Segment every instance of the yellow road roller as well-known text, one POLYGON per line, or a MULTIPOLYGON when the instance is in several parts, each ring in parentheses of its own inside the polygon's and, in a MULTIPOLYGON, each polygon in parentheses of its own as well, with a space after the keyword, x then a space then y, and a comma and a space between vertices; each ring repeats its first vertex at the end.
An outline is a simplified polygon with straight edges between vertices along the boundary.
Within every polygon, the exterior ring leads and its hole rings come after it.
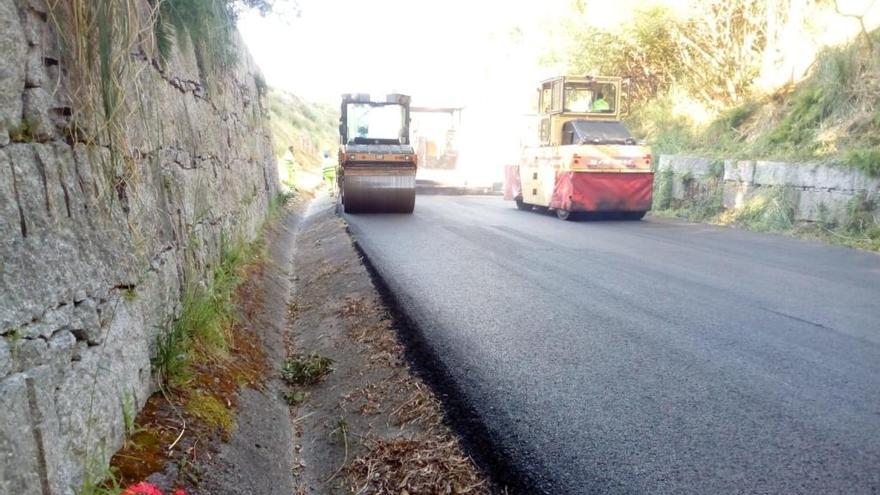
POLYGON ((346 213, 412 213, 415 205, 415 180, 417 165, 417 157, 410 142, 410 97, 402 94, 388 94, 383 102, 372 98, 367 94, 344 94, 341 105, 339 163, 337 171, 337 182, 339 190, 339 200, 346 213))

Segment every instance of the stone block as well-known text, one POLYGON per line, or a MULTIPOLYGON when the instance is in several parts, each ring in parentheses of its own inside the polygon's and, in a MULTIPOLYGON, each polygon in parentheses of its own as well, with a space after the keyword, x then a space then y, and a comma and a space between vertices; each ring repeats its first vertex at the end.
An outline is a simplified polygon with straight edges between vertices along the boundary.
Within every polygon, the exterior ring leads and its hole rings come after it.
POLYGON ((95 301, 88 298, 74 305, 74 314, 71 326, 71 330, 80 340, 84 340, 93 345, 101 344, 103 332, 95 301))
POLYGON ((10 351, 10 347, 5 338, 0 337, 0 380, 1 380, 13 371, 12 357, 10 351))
POLYGON ((16 341, 11 344, 11 351, 13 358, 13 363, 17 365, 17 371, 23 371, 48 363, 50 356, 48 350, 48 345, 45 340, 38 338, 36 339, 21 339, 16 341))
POLYGON ((44 87, 45 72, 44 71, 42 50, 37 46, 30 46, 28 49, 25 74, 25 85, 29 88, 44 87))
POLYGON ((31 414, 33 425, 42 448, 46 470, 46 480, 50 495, 75 495, 69 481, 78 468, 77 464, 78 460, 69 454, 67 444, 59 425, 55 397, 55 391, 59 381, 59 374, 49 366, 41 366, 25 373, 27 385, 32 403, 31 414))
POLYGON ((43 495, 40 467, 34 429, 32 424, 25 375, 15 374, 0 381, 0 452, 0 493, 22 495, 43 495))
POLYGON ((25 84, 25 62, 27 51, 27 45, 20 21, 19 13, 14 0, 0 0, 0 55, 0 110, 0 145, 6 145, 9 141, 9 131, 17 129, 21 125, 22 105, 22 94, 25 84))
POLYGON ((49 360, 58 375, 64 373, 72 360, 77 344, 75 336, 69 331, 63 330, 54 335, 48 342, 49 360))
MULTIPOLYGON (((0 148, 0 261, 0 271, 12 268, 5 268, 6 261, 13 259, 11 254, 21 248, 18 242, 21 238, 20 214, 13 184, 13 179, 8 156, 4 150, 0 148)), ((0 318, 0 324, 2 324, 2 318, 0 318)))
POLYGON ((32 136, 39 140, 44 140, 51 139, 54 134, 54 126, 50 114, 50 110, 53 106, 53 97, 46 89, 38 87, 24 89, 23 98, 23 115, 32 136))
POLYGON ((722 201, 724 208, 729 209, 733 209, 741 207, 745 203, 749 190, 750 184, 746 183, 730 181, 723 182, 722 201))
POLYGON ((57 307, 47 310, 39 320, 22 327, 22 336, 26 338, 32 338, 41 337, 47 339, 59 330, 70 328, 74 315, 74 306, 70 304, 64 304, 57 307))
POLYGON ((772 186, 789 186, 803 188, 810 188, 845 191, 868 191, 880 189, 880 179, 871 178, 857 170, 842 166, 811 163, 790 163, 763 161, 756 161, 755 166, 755 176, 754 180, 756 184, 772 186))
POLYGON ((733 181, 747 183, 751 183, 754 181, 755 169, 755 162, 747 160, 726 160, 724 163, 724 170, 723 181, 733 181))

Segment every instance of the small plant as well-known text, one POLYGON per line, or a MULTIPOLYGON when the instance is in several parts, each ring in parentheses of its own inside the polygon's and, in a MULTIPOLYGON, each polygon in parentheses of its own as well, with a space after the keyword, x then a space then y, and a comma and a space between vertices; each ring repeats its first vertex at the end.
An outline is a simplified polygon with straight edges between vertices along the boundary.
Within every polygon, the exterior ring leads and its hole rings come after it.
POLYGON ((307 394, 303 391, 299 390, 287 392, 284 394, 284 398, 288 405, 293 406, 298 406, 305 402, 307 398, 307 394))
POLYGON ((794 227, 794 214, 793 199, 790 192, 783 189, 773 189, 754 196, 741 207, 722 216, 722 223, 735 223, 750 229, 760 231, 782 231, 789 230, 794 227))
POLYGON ((336 421, 334 430, 332 430, 330 434, 331 438, 338 434, 342 436, 343 440, 347 442, 347 434, 349 426, 347 421, 345 417, 341 416, 336 421))
POLYGON ((847 215, 845 227, 851 232, 856 233, 866 231, 875 226, 873 213, 875 205, 873 201, 868 200, 865 193, 861 193, 848 201, 846 211, 847 215))
POLYGON ((137 412, 135 409, 135 397, 133 393, 124 393, 122 399, 122 413, 126 436, 130 436, 136 433, 137 428, 135 420, 137 412))
POLYGON ((283 379, 288 383, 294 385, 311 385, 317 383, 332 371, 332 360, 314 353, 308 354, 299 354, 292 357, 285 363, 281 371, 283 379))
POLYGON ((185 407, 187 412, 210 426, 219 429, 227 435, 231 433, 234 427, 234 419, 233 412, 224 404, 218 399, 212 395, 201 391, 195 391, 190 394, 186 401, 185 407))
POLYGON ((694 178, 693 173, 689 170, 681 174, 680 178, 682 182, 686 185, 694 180, 694 178))
POLYGON ((82 484, 79 488, 74 490, 77 495, 119 495, 122 491, 116 472, 113 468, 105 466, 100 456, 91 456, 88 461, 84 471, 82 484))
POLYGON ((708 173, 708 177, 714 178, 719 180, 723 178, 724 174, 724 162, 720 160, 716 160, 711 163, 709 169, 708 173))
POLYGON ((129 286, 122 291, 123 299, 127 302, 133 302, 137 297, 137 289, 133 286, 129 286))
POLYGON ((23 119, 18 127, 9 130, 9 137, 12 142, 21 143, 33 142, 36 140, 35 135, 35 126, 27 119, 23 119))
POLYGON ((817 208, 817 222, 819 226, 825 229, 833 229, 836 225, 831 215, 831 213, 826 203, 820 202, 817 208))
POLYGON ((870 149, 858 149, 849 151, 846 155, 844 160, 846 164, 861 171, 870 177, 880 177, 880 147, 870 149))
POLYGON ((654 187, 654 209, 664 210, 670 208, 672 201, 673 181, 674 175, 672 169, 664 169, 657 174, 654 187))

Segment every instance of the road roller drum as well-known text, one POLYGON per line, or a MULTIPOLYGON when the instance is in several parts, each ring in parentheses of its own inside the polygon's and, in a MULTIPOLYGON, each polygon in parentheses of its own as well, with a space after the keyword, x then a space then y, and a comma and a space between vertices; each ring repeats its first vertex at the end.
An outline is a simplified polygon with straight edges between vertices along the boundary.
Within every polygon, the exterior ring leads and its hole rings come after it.
POLYGON ((400 168, 388 169, 366 168, 358 168, 350 167, 346 171, 342 194, 342 200, 345 213, 373 213, 378 212, 401 213, 412 213, 415 205, 415 167, 404 169, 400 168))

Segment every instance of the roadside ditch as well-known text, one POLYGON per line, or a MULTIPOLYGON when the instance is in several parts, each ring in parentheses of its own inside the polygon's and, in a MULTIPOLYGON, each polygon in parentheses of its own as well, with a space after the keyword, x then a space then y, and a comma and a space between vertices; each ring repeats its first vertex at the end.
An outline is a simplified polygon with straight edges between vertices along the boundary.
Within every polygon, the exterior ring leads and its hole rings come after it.
MULTIPOLYGON (((440 401, 423 378, 431 375, 414 360, 420 351, 408 351, 399 331, 407 324, 375 281, 329 199, 297 197, 286 207, 280 219, 267 228, 264 258, 248 266, 234 297, 238 318, 229 330, 235 335, 226 358, 202 361, 176 390, 156 394, 132 423, 128 442, 112 461, 113 480, 92 493, 113 493, 144 480, 167 493, 181 487, 188 494, 222 495, 243 493, 276 494, 491 494, 508 492, 491 481, 469 454, 481 455, 471 442, 465 447, 449 425, 440 401), (179 398, 199 395, 210 400, 195 409, 179 398)), ((456 432, 469 433, 455 424, 456 432)))

